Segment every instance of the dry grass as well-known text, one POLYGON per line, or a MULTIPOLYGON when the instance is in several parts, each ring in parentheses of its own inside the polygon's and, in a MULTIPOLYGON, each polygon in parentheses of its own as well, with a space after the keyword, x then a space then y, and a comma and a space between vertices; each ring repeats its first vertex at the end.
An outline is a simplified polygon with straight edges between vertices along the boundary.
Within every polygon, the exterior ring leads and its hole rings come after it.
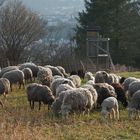
MULTIPOLYGON (((5 105, 3 109, 1 107, 0 112, 0 140, 56 140, 140 140, 140 120, 136 120, 132 121, 128 120, 127 116, 127 112, 126 109, 121 108, 120 113, 120 119, 119 121, 109 120, 103 121, 100 116, 100 110, 96 110, 92 112, 88 117, 88 115, 82 116, 76 115, 70 116, 69 120, 64 120, 60 118, 52 118, 50 112, 48 112, 47 107, 47 106, 42 105, 42 107, 40 111, 38 111, 38 104, 36 104, 34 112, 30 110, 24 90, 14 90, 14 92, 10 94, 4 102, 5 105)), ((2 100, 4 100, 2 96, 2 100)))

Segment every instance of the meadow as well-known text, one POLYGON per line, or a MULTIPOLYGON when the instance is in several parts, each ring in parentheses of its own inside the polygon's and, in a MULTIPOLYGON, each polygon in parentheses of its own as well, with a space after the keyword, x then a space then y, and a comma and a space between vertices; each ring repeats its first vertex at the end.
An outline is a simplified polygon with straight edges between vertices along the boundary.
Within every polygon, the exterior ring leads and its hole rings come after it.
MULTIPOLYGON (((26 94, 24 89, 18 89, 14 88, 14 91, 8 95, 6 99, 2 96, 0 97, 4 104, 4 108, 0 108, 0 140, 57 140, 140 140, 140 120, 128 120, 127 110, 120 106, 120 120, 118 121, 108 119, 104 121, 100 115, 100 109, 93 110, 89 115, 74 115, 70 116, 67 120, 60 118, 52 118, 51 114, 48 110, 47 106, 43 105, 40 111, 38 111, 38 103, 35 104, 35 110, 31 111, 29 104, 27 100, 26 94)), ((140 78, 140 72, 134 72, 130 73, 119 73, 119 75, 128 77, 129 76, 134 76, 140 78)))

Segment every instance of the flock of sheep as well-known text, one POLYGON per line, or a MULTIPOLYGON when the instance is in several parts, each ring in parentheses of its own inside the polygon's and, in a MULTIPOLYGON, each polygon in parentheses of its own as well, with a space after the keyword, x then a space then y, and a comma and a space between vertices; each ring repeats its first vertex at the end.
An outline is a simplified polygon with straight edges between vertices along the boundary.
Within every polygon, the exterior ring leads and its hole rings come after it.
MULTIPOLYGON (((34 109, 34 103, 37 102, 39 103, 39 111, 41 107, 41 103, 47 104, 49 109, 55 117, 63 116, 61 117, 67 117, 71 114, 75 113, 82 114, 88 113, 97 108, 101 108, 101 114, 105 119, 108 115, 111 118, 119 120, 119 107, 118 100, 126 108, 127 106, 128 114, 129 119, 140 117, 138 113, 140 109, 140 79, 133 77, 124 78, 119 76, 115 74, 110 74, 105 71, 100 71, 96 72, 95 76, 90 72, 86 72, 84 76, 86 83, 81 84, 81 80, 80 76, 76 75, 71 75, 67 74, 64 68, 60 66, 55 67, 50 65, 42 66, 38 66, 33 63, 25 63, 18 66, 9 66, 0 70, 0 94, 5 96, 10 92, 12 92, 12 85, 18 83, 19 87, 27 85, 26 88, 27 98, 29 102, 31 109, 34 109), (37 82, 33 83, 35 81, 35 77, 37 82)), ((3 104, 1 100, 0 103, 3 107, 3 104)))

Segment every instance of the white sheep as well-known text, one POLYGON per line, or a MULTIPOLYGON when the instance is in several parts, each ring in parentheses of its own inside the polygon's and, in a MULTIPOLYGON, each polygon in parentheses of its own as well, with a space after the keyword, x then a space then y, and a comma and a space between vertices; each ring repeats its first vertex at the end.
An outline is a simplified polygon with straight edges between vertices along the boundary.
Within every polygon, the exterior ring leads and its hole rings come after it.
POLYGON ((91 93, 89 90, 82 88, 78 88, 76 89, 64 91, 68 93, 66 94, 65 94, 61 108, 61 112, 62 116, 65 116, 66 117, 71 113, 77 112, 82 113, 86 112, 89 113, 89 112, 93 106, 92 94, 91 93))
POLYGON ((93 97, 94 107, 98 106, 97 105, 97 101, 98 95, 96 89, 95 90, 93 86, 88 84, 84 84, 83 86, 82 84, 82 88, 88 89, 91 93, 93 97))
POLYGON ((101 113, 104 118, 106 118, 109 114, 110 119, 113 115, 113 119, 115 119, 117 116, 117 120, 119 120, 119 107, 117 99, 114 97, 109 97, 105 99, 104 100, 101 105, 102 107, 101 113))
POLYGON ((46 85, 50 87, 51 83, 53 78, 51 69, 49 68, 41 67, 40 65, 39 70, 37 74, 37 79, 40 84, 46 85))

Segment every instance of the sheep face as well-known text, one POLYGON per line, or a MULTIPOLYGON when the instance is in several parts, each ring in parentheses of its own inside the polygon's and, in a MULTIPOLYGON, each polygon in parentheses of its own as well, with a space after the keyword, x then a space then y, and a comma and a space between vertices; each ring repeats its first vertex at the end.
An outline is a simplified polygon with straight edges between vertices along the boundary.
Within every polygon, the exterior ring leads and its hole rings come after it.
POLYGON ((62 106, 61 109, 60 114, 61 112, 62 116, 67 118, 71 111, 72 110, 70 105, 68 106, 69 105, 65 106, 62 106))
POLYGON ((107 118, 107 117, 109 114, 110 113, 106 110, 102 110, 101 113, 101 114, 103 118, 107 118))

